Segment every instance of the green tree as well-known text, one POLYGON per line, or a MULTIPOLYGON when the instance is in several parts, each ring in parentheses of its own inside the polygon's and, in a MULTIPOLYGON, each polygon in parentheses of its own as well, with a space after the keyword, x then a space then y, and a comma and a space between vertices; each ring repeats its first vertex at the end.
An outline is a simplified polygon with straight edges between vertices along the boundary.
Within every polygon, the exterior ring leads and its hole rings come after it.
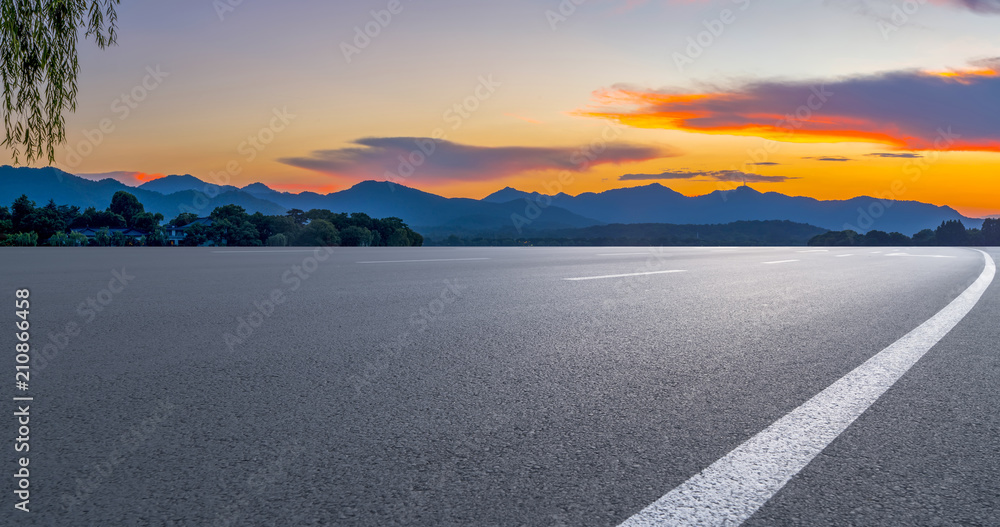
POLYGON ((65 247, 72 246, 73 242, 67 234, 63 232, 58 232, 49 238, 48 245, 58 247, 65 247))
POLYGON ((296 238, 298 233, 303 227, 295 223, 291 217, 287 216, 267 216, 268 231, 272 234, 284 234, 290 241, 296 238))
POLYGON ((351 224, 360 227, 370 230, 374 227, 374 221, 368 214, 359 212, 351 213, 350 220, 351 224))
POLYGON ((935 240, 937 245, 944 246, 959 246, 968 244, 968 234, 963 224, 958 220, 949 220, 942 223, 935 231, 935 240))
POLYGON ((860 245, 863 237, 853 230, 846 230, 844 231, 832 231, 813 237, 808 241, 808 245, 813 246, 849 246, 860 245))
POLYGON ((216 208, 211 215, 214 224, 209 228, 209 238, 218 245, 239 246, 258 246, 262 244, 258 230, 252 222, 251 218, 241 206, 231 204, 216 208))
POLYGON ((908 246, 914 244, 911 238, 901 233, 897 232, 893 232, 889 234, 889 246, 908 246))
POLYGON ((15 232, 22 232, 22 223, 28 216, 34 212, 35 208, 35 202, 30 200, 25 194, 23 194, 14 201, 11 208, 12 224, 15 232))
POLYGON ((45 207, 36 208, 25 218, 21 221, 21 228, 22 232, 34 232, 38 233, 40 241, 44 244, 53 235, 58 232, 64 231, 69 227, 63 220, 58 207, 52 199, 45 207))
POLYGON ((127 246, 132 245, 132 239, 124 235, 121 231, 116 231, 111 234, 110 238, 109 245, 115 247, 123 247, 127 246))
POLYGON ((73 224, 76 219, 80 216, 80 206, 75 206, 61 205, 57 208, 63 222, 68 226, 73 224))
POLYGON ((144 238, 142 245, 153 247, 159 247, 166 246, 168 241, 166 234, 163 228, 157 227, 149 232, 144 238))
POLYGON ((307 219, 303 210, 297 209, 288 210, 287 214, 296 224, 300 225, 304 225, 307 219))
POLYGON ((19 233, 13 234, 7 237, 4 244, 11 246, 38 246, 38 235, 34 232, 25 232, 23 233, 19 233))
POLYGON ((102 227, 117 228, 125 228, 127 225, 125 219, 120 215, 107 210, 103 211, 99 211, 94 207, 89 207, 71 223, 71 228, 86 228, 88 227, 97 229, 102 227))
POLYGON ((77 232, 73 232, 68 235, 71 241, 71 246, 80 247, 87 246, 89 241, 86 235, 77 232))
POLYGON ((866 246, 885 246, 889 245, 890 239, 889 234, 883 231, 877 230, 872 230, 865 234, 863 239, 862 244, 866 246))
POLYGON ((159 229, 165 217, 160 213, 143 212, 133 217, 131 227, 136 230, 146 233, 151 233, 159 229))
POLYGON ((917 233, 913 237, 913 243, 918 246, 931 246, 936 243, 935 238, 935 231, 930 229, 924 229, 917 233))
POLYGON ((198 215, 191 213, 181 213, 174 219, 169 224, 178 227, 182 227, 187 225, 193 222, 198 219, 198 215))
POLYGON ((993 247, 1000 246, 1000 219, 989 218, 985 220, 982 227, 983 241, 984 245, 993 247))
POLYGON ((191 247, 196 247, 204 245, 209 242, 209 229, 203 224, 198 224, 190 227, 185 230, 185 238, 181 241, 181 245, 191 247))
POLYGON ((134 228, 134 221, 137 216, 145 212, 144 207, 139 201, 136 196, 126 191, 118 191, 113 196, 110 206, 108 210, 123 217, 127 227, 134 228))
POLYGON ((279 233, 271 236, 266 240, 266 245, 272 247, 283 247, 288 246, 288 239, 283 233, 279 233))
POLYGON ((985 237, 980 229, 967 229, 967 245, 972 246, 985 246, 985 237))
POLYGON ((111 235, 109 227, 102 227, 97 231, 92 243, 96 246, 100 247, 104 247, 111 246, 111 235))
POLYGON ((249 218, 250 223, 254 226, 257 231, 259 239, 262 245, 266 245, 269 238, 276 233, 272 229, 272 225, 268 217, 259 212, 252 214, 249 218))
POLYGON ((411 241, 408 236, 406 230, 400 229, 392 233, 387 242, 387 245, 393 247, 402 247, 411 245, 411 241))
POLYGON ((51 165, 55 160, 55 146, 65 141, 65 121, 63 112, 76 110, 78 64, 77 43, 81 29, 86 39, 93 36, 96 43, 102 49, 116 42, 117 0, 0 0, 0 75, 3 85, 5 138, 2 145, 12 149, 16 164, 22 152, 27 163, 46 157, 51 165))
POLYGON ((296 240, 296 245, 303 246, 335 246, 342 244, 342 238, 336 227, 328 221, 319 219, 312 221, 302 229, 296 240))
POLYGON ((341 234, 341 243, 343 246, 362 247, 366 247, 370 246, 373 238, 371 231, 367 228, 356 226, 350 226, 343 230, 341 234))

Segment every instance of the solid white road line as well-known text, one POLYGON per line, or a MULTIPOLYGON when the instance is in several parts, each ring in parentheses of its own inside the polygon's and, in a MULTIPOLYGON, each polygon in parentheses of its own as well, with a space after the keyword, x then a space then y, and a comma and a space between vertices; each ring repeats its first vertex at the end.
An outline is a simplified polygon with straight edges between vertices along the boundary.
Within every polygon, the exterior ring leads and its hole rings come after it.
POLYGON ((763 262, 763 264, 769 265, 787 263, 797 262, 801 260, 794 259, 790 259, 792 260, 783 260, 777 261, 763 262))
POLYGON ((726 526, 739 525, 750 517, 836 438, 972 310, 995 277, 996 268, 993 259, 980 250, 985 260, 985 268, 977 280, 957 298, 930 319, 737 448, 648 507, 622 523, 620 527, 647 527, 671 525, 726 526))
POLYGON ((608 275, 588 277, 564 278, 565 281, 580 281, 618 278, 651 275, 679 273, 687 272, 684 270, 666 270, 664 271, 645 272, 624 274, 608 275))
POLYGON ((489 260, 489 258, 455 258, 453 259, 424 259, 406 260, 384 261, 361 261, 356 263, 361 264, 376 264, 399 263, 433 262, 444 262, 467 261, 478 261, 489 260))

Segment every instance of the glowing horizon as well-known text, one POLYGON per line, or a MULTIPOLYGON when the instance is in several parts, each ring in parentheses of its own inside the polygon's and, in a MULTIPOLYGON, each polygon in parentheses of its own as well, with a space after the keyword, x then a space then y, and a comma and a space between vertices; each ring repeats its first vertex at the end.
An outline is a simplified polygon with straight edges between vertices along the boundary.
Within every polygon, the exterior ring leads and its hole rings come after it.
MULTIPOLYGON (((752 175, 754 189, 827 200, 869 195, 947 205, 972 218, 1000 214, 1000 107, 1000 37, 994 32, 998 14, 986 4, 944 0, 923 5, 902 24, 892 18, 891 4, 875 0, 822 2, 676 1, 593 0, 562 11, 556 1, 516 0, 500 5, 437 0, 416 4, 375 0, 346 5, 304 0, 295 7, 246 4, 224 9, 192 0, 167 5, 121 5, 119 46, 102 52, 82 45, 78 112, 67 116, 68 143, 57 151, 56 167, 74 174, 114 174, 139 184, 170 174, 189 174, 209 182, 224 179, 239 188, 259 181, 278 191, 331 193, 365 180, 389 180, 447 197, 481 198, 505 187, 544 192, 566 172, 574 182, 562 190, 573 195, 658 182, 687 196, 733 187, 736 172, 752 175)), ((0 151, 0 164, 11 164, 9 153, 0 151)))

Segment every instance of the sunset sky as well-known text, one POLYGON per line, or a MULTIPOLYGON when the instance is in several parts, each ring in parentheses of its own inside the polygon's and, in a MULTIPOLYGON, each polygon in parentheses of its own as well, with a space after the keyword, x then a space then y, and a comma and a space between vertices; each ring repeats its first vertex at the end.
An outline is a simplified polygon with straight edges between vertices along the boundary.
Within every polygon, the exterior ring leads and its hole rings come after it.
MULTIPOLYGON (((829 199, 872 195, 949 205, 970 216, 1000 214, 1000 0, 525 0, 323 1, 175 0, 163 2, 123 0, 119 9, 119 46, 101 52, 90 42, 82 44, 79 109, 67 118, 68 145, 58 150, 56 167, 77 174, 113 173, 130 183, 167 174, 191 174, 207 181, 230 168, 232 185, 261 181, 278 190, 332 192, 367 179, 387 179, 444 196, 480 198, 503 187, 574 194, 658 182, 692 196, 747 182, 759 190, 829 199)), ((0 164, 10 164, 12 156, 0 150, 0 164)))

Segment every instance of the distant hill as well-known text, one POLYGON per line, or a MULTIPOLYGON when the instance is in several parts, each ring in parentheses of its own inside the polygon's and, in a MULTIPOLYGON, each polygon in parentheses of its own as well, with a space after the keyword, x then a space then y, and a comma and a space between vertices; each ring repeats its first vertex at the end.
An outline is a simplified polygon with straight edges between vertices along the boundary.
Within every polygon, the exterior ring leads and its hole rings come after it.
POLYGON ((964 217, 952 208, 911 201, 885 201, 870 197, 826 201, 771 192, 761 193, 747 186, 690 198, 658 183, 573 196, 563 193, 548 197, 507 187, 482 199, 448 198, 387 182, 365 181, 341 191, 328 194, 279 192, 259 182, 241 188, 211 186, 191 175, 168 176, 132 188, 111 178, 93 182, 52 168, 35 169, 0 166, 0 205, 8 205, 23 193, 41 205, 53 198, 57 203, 106 208, 115 191, 126 190, 136 195, 149 211, 161 212, 169 219, 187 210, 206 216, 218 205, 238 204, 251 213, 282 214, 291 209, 326 209, 335 212, 364 212, 374 217, 399 217, 419 232, 436 237, 454 234, 465 236, 520 236, 526 233, 592 227, 604 224, 639 224, 708 225, 747 221, 786 221, 837 231, 849 229, 864 233, 870 230, 895 231, 910 236, 924 229, 934 229, 946 220, 959 220, 968 228, 979 228, 984 220, 964 217), (515 226, 513 217, 527 218, 532 221, 515 226))
MULTIPOLYGON (((172 175, 153 180, 145 183, 136 188, 156 192, 166 195, 189 190, 204 192, 206 187, 206 183, 195 177, 190 175, 172 175)), ((221 192, 235 192, 241 190, 234 186, 227 185, 220 187, 221 192)))
MULTIPOLYGON (((859 197, 847 200, 822 201, 813 198, 789 196, 775 192, 761 193, 747 186, 725 191, 716 191, 703 196, 687 197, 655 182, 646 186, 611 190, 599 193, 584 193, 574 197, 563 193, 542 199, 571 212, 586 215, 605 223, 713 224, 755 220, 784 220, 813 225, 836 231, 849 229, 864 232, 874 229, 911 235, 923 229, 936 227, 946 220, 961 220, 969 229, 981 226, 983 220, 964 217, 954 209, 912 201, 885 201, 870 197, 859 197)), ((512 196, 516 199, 540 199, 538 194, 532 195, 508 188, 484 199, 497 200, 512 196)))
POLYGON ((200 215, 208 215, 216 207, 228 204, 238 204, 251 213, 260 212, 267 214, 283 214, 288 210, 276 204, 239 191, 222 193, 210 198, 199 191, 187 190, 166 195, 158 192, 128 186, 112 179, 93 181, 81 178, 54 168, 34 168, 2 166, 0 170, 0 205, 7 206, 23 193, 39 205, 44 205, 52 198, 57 204, 76 205, 82 208, 93 206, 101 210, 107 208, 115 192, 125 190, 135 195, 148 211, 161 213, 168 219, 174 218, 181 212, 192 211, 200 215))
MULTIPOLYGON (((326 209, 335 212, 363 212, 375 217, 400 217, 413 228, 442 227, 448 229, 498 230, 512 226, 511 215, 525 213, 525 203, 499 204, 464 198, 446 198, 414 189, 384 182, 366 181, 345 190, 325 195, 309 192, 294 194, 275 191, 260 183, 249 185, 243 189, 212 186, 192 176, 170 176, 149 182, 137 187, 130 187, 112 179, 91 181, 51 168, 17 168, 6 166, 0 168, 0 205, 7 206, 23 193, 41 206, 53 198, 59 204, 77 205, 83 208, 94 206, 102 210, 108 206, 115 192, 125 190, 136 195, 149 211, 162 213, 169 220, 183 212, 207 215, 218 206, 234 204, 244 207, 249 213, 283 214, 292 209, 326 209), (210 198, 217 190, 222 192, 210 198)), ((601 222, 553 207, 531 224, 530 230, 587 227, 601 222)))

